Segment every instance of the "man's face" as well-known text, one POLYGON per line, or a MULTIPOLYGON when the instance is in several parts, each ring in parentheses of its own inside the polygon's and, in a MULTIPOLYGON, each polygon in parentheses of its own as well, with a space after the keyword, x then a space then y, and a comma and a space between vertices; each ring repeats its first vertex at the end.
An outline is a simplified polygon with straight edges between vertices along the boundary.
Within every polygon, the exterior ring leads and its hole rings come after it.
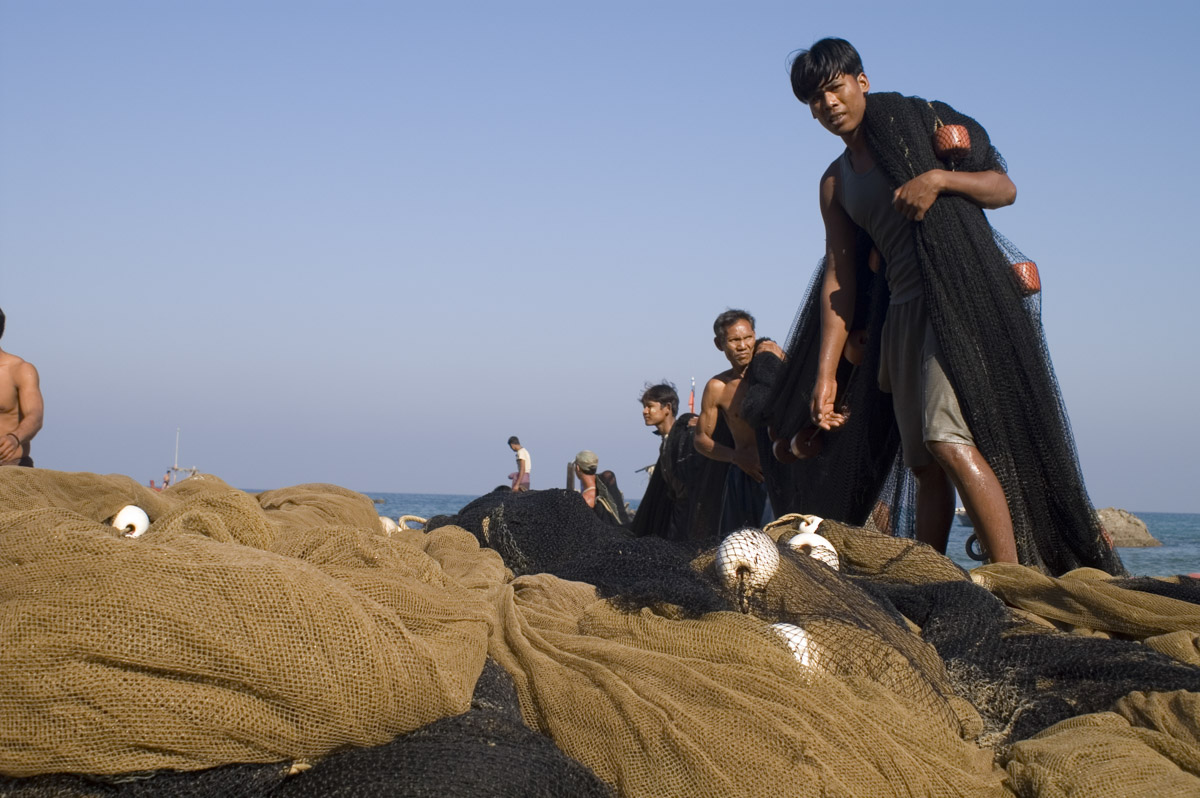
POLYGON ((856 78, 842 72, 826 81, 808 102, 813 117, 819 121, 823 127, 836 135, 843 136, 853 133, 862 122, 866 103, 866 94, 869 89, 869 82, 865 74, 860 73, 856 78))
POLYGON ((516 452, 520 450, 520 445, 516 443, 510 443, 509 445, 512 451, 516 452))
POLYGON ((739 320, 725 327, 725 336, 723 344, 718 338, 717 343, 733 367, 740 370, 746 367, 752 359, 755 345, 755 330, 747 320, 739 320))
POLYGON ((645 426, 657 426, 672 416, 670 406, 662 404, 656 401, 648 401, 643 404, 642 416, 643 415, 645 426))

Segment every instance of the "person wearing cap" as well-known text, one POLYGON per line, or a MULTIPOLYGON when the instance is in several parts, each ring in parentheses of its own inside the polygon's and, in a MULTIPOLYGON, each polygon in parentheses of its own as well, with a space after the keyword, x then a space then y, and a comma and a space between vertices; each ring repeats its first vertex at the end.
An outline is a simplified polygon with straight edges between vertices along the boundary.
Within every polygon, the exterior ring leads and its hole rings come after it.
POLYGON ((619 512, 614 501, 605 484, 597 478, 598 456, 590 450, 581 450, 574 459, 575 474, 579 480, 584 501, 602 521, 618 526, 622 525, 619 512))

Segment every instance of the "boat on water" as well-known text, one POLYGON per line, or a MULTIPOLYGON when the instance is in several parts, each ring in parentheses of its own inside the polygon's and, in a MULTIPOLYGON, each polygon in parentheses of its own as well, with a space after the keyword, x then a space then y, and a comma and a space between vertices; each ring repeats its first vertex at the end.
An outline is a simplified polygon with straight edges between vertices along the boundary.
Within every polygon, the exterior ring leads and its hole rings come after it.
POLYGON ((188 467, 179 467, 179 450, 180 428, 177 429, 174 462, 172 466, 168 467, 161 487, 154 486, 154 480, 150 480, 150 487, 160 491, 185 479, 199 475, 200 471, 196 466, 188 467))

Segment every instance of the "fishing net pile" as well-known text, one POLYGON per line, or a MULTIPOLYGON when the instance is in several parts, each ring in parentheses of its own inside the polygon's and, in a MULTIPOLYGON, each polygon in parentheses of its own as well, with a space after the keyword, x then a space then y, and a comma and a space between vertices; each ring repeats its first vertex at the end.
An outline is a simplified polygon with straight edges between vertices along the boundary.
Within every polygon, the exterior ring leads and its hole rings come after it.
POLYGON ((1194 586, 1178 581, 1165 595, 1136 584, 1086 576, 1030 582, 1025 568, 976 571, 983 586, 926 546, 830 522, 816 526, 837 549, 838 571, 795 548, 794 535, 818 523, 803 516, 733 536, 707 551, 600 523, 578 494, 564 491, 489 494, 424 529, 386 532, 368 498, 332 485, 309 485, 249 495, 207 475, 156 494, 123 477, 0 468, 0 796, 469 796, 1054 795, 1085 777, 1062 768, 1064 749, 1093 756, 1131 786, 1138 774, 1175 772, 1165 783, 1196 787, 1196 667, 1194 586), (127 503, 146 509, 150 528, 133 538, 107 523, 127 503))
MULTIPOLYGON (((959 402, 978 447, 998 477, 1010 506, 1020 561, 1056 575, 1087 565, 1118 575, 1125 571, 1094 515, 1086 493, 1065 408, 1055 378, 1039 318, 1040 294, 1026 297, 1012 265, 1025 259, 991 228, 981 208, 964 198, 944 194, 913 227, 926 304, 959 402)), ((859 289, 854 326, 869 330, 866 359, 856 369, 843 360, 838 385, 848 382, 849 429, 827 435, 825 452, 813 461, 785 467, 788 487, 780 495, 783 509, 820 513, 816 506, 827 489, 835 491, 837 511, 824 514, 854 524, 866 523, 879 500, 892 508, 893 527, 901 530, 896 491, 906 478, 887 474, 899 468, 892 447, 899 444, 890 431, 886 397, 873 385, 878 369, 880 327, 886 302, 882 276, 869 270, 867 247, 860 246, 859 289)), ((971 152, 952 167, 963 171, 1006 170, 982 126, 943 103, 889 93, 868 94, 864 127, 874 159, 894 189, 928 170, 949 168, 935 154, 931 144, 936 125, 961 125, 969 131, 971 152)), ((788 342, 789 367, 771 410, 771 423, 782 435, 796 432, 807 418, 819 344, 819 270, 788 342)))

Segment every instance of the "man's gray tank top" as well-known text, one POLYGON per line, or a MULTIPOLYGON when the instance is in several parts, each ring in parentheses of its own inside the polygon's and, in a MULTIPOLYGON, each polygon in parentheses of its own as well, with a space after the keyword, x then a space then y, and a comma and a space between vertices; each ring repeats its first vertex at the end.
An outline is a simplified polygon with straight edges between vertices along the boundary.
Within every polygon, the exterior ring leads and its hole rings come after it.
POLYGON ((912 223, 892 207, 893 191, 879 168, 875 165, 865 174, 856 174, 851 166, 850 154, 847 149, 839 159, 841 167, 841 203, 851 219, 868 233, 885 260, 886 268, 885 276, 889 287, 891 304, 899 304, 922 296, 923 288, 920 268, 916 255, 912 223))

